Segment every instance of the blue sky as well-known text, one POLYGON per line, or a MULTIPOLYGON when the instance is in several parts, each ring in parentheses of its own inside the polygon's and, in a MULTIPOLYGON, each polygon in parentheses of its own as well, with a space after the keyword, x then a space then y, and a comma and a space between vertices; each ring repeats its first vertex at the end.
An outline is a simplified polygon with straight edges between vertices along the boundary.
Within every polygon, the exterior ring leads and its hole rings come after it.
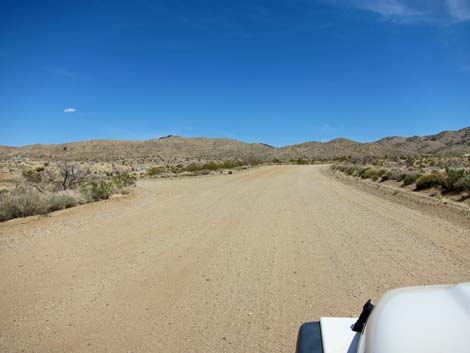
POLYGON ((470 0, 441 0, 417 1, 395 0, 283 0, 121 1, 2 1, 0 20, 0 145, 20 145, 38 143, 55 143, 99 138, 116 139, 147 139, 169 134, 234 138, 252 142, 263 142, 279 146, 311 140, 325 141, 339 136, 367 142, 389 135, 431 134, 446 129, 458 129, 470 125, 470 0))

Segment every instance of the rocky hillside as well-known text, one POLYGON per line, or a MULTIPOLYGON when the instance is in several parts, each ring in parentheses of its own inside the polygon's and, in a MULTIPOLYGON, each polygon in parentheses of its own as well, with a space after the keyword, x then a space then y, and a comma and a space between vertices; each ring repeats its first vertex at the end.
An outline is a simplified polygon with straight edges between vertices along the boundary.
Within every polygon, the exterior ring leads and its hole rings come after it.
POLYGON ((215 160, 244 159, 249 159, 253 158, 266 159, 270 157, 274 148, 264 144, 251 144, 231 139, 215 138, 187 138, 176 136, 167 136, 163 138, 140 141, 98 140, 52 145, 32 145, 21 147, 0 147, 0 158, 10 158, 14 156, 20 156, 39 159, 112 160, 127 158, 149 158, 165 160, 197 159, 215 160))
POLYGON ((373 143, 385 148, 391 149, 402 150, 414 154, 426 154, 449 155, 458 155, 470 153, 470 127, 455 131, 444 131, 434 135, 424 136, 416 136, 407 138, 399 137, 388 137, 373 143))
POLYGON ((127 158, 149 158, 165 160, 199 159, 208 160, 253 159, 269 160, 275 158, 282 160, 288 160, 300 158, 311 159, 330 159, 350 156, 416 155, 420 154, 447 155, 461 155, 470 153, 470 128, 465 128, 457 131, 445 131, 431 136, 399 137, 389 137, 370 143, 362 143, 340 138, 325 143, 317 142, 310 142, 279 148, 260 143, 247 143, 231 139, 215 138, 187 138, 176 136, 170 136, 144 141, 96 140, 53 145, 32 145, 21 147, 12 147, 0 146, 0 158, 4 159, 18 156, 41 159, 112 160, 127 158))

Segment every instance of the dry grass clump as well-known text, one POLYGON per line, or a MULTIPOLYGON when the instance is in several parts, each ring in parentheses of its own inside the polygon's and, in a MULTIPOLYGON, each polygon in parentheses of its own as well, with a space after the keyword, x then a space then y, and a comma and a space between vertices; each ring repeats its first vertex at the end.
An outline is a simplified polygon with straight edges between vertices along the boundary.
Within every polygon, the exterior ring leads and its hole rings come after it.
POLYGON ((47 213, 48 208, 47 206, 46 197, 38 191, 32 188, 20 187, 8 192, 2 192, 0 195, 0 221, 5 221, 13 218, 22 217, 38 214, 43 214, 47 213))
POLYGON ((54 211, 69 208, 84 203, 108 199, 111 195, 120 193, 124 194, 129 192, 130 188, 136 184, 136 177, 127 173, 112 174, 98 179, 86 167, 82 167, 77 164, 63 163, 51 170, 48 166, 22 170, 22 179, 17 182, 16 187, 9 190, 3 190, 0 194, 0 221, 5 221, 14 218, 45 214, 54 211))
POLYGON ((20 186, 8 192, 2 192, 0 195, 0 221, 4 221, 15 218, 45 214, 54 211, 68 208, 76 206, 78 202, 77 198, 71 195, 56 193, 42 193, 32 187, 24 186, 20 186))

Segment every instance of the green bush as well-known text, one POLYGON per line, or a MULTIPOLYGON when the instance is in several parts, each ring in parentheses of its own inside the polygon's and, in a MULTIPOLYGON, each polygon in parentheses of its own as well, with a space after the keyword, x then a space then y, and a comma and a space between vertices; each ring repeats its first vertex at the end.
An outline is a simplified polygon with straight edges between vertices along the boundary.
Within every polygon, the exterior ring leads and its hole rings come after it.
POLYGON ((224 161, 221 166, 221 168, 226 169, 233 169, 239 167, 240 167, 246 164, 245 162, 237 160, 232 160, 234 161, 224 161))
POLYGON ((355 176, 357 176, 355 177, 360 176, 360 175, 364 169, 365 168, 354 166, 351 170, 351 174, 350 175, 355 176))
POLYGON ((382 169, 380 170, 375 169, 371 167, 369 167, 362 170, 359 175, 364 179, 371 179, 375 181, 377 181, 385 172, 386 171, 382 169))
POLYGON ((134 186, 136 182, 136 177, 128 173, 123 173, 121 174, 117 174, 112 177, 112 181, 117 188, 120 189, 127 187, 134 186))
POLYGON ((392 169, 388 178, 390 180, 394 180, 399 182, 403 181, 407 174, 408 173, 406 173, 399 169, 392 169))
POLYGON ((421 176, 421 174, 419 173, 408 173, 404 175, 403 181, 403 185, 406 186, 414 184, 421 176))
MULTIPOLYGON (((182 171, 191 172, 204 172, 208 170, 215 171, 221 169, 232 169, 243 166, 249 164, 253 166, 259 164, 259 161, 255 160, 250 160, 249 162, 245 162, 236 160, 226 161, 220 163, 213 161, 207 162, 203 164, 192 163, 184 167, 182 171)), ((204 175, 204 173, 199 173, 204 175)))
POLYGON ((202 165, 196 163, 192 163, 183 168, 184 171, 193 172, 199 171, 203 169, 202 166, 202 165))
POLYGON ((112 182, 103 180, 93 180, 87 184, 82 188, 82 192, 89 201, 97 201, 109 199, 109 197, 113 194, 114 190, 114 186, 112 182))
POLYGON ((151 176, 155 176, 161 174, 165 172, 165 169, 162 167, 155 166, 150 168, 147 171, 147 175, 151 176))
POLYGON ((359 172, 359 176, 362 178, 367 178, 368 176, 369 171, 373 168, 370 167, 368 167, 361 169, 359 172))
POLYGON ((442 186, 445 185, 445 181, 443 177, 441 175, 437 174, 427 174, 420 176, 416 181, 416 188, 417 190, 421 190, 428 189, 432 187, 442 186))
POLYGON ((381 176, 381 182, 383 182, 387 180, 390 180, 393 174, 392 175, 392 171, 388 170, 383 170, 383 172, 381 176))
POLYGON ((465 177, 465 170, 463 169, 456 169, 446 168, 447 180, 446 178, 445 186, 446 190, 450 192, 454 192, 465 191, 461 188, 461 184, 458 182, 465 177))
POLYGON ((211 162, 205 163, 202 165, 201 170, 207 170, 214 171, 222 167, 222 165, 216 162, 212 161, 211 162))
POLYGON ((470 192, 470 177, 469 173, 458 180, 455 184, 455 189, 458 191, 465 191, 470 192))
POLYGON ((64 209, 76 206, 77 204, 77 200, 72 196, 65 194, 54 194, 49 197, 48 202, 48 211, 50 212, 64 209))

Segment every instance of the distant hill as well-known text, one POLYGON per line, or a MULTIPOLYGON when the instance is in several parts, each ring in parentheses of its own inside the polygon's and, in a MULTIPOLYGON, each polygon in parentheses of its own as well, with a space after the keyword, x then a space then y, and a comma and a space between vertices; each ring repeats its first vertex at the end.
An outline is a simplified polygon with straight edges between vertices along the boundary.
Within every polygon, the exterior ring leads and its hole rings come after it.
POLYGON ((143 141, 97 140, 50 145, 39 144, 20 147, 8 147, 0 146, 0 158, 10 158, 14 156, 20 156, 41 159, 114 160, 126 158, 155 158, 163 160, 179 160, 187 158, 193 159, 224 160, 240 158, 245 159, 256 158, 265 159, 272 155, 273 148, 264 144, 246 143, 232 139, 199 137, 195 138, 187 138, 176 136, 167 136, 162 138, 143 141))
POLYGON ((335 139, 328 142, 310 142, 278 148, 262 143, 247 143, 232 139, 199 137, 193 138, 186 138, 178 136, 169 136, 143 141, 97 140, 50 145, 39 144, 20 147, 14 147, 0 146, 0 158, 4 159, 19 156, 38 159, 116 160, 126 158, 154 158, 168 161, 190 159, 215 160, 244 159, 254 159, 269 160, 275 158, 282 160, 288 160, 300 158, 311 159, 329 159, 351 156, 417 155, 424 154, 450 156, 470 153, 470 127, 455 131, 445 131, 431 136, 397 137, 387 137, 372 143, 361 143, 342 138, 335 139))
POLYGON ((470 127, 469 127, 456 131, 444 131, 434 135, 424 136, 416 136, 407 138, 399 137, 388 137, 375 142, 376 145, 391 149, 403 150, 409 153, 416 154, 458 155, 466 153, 470 153, 470 127))

